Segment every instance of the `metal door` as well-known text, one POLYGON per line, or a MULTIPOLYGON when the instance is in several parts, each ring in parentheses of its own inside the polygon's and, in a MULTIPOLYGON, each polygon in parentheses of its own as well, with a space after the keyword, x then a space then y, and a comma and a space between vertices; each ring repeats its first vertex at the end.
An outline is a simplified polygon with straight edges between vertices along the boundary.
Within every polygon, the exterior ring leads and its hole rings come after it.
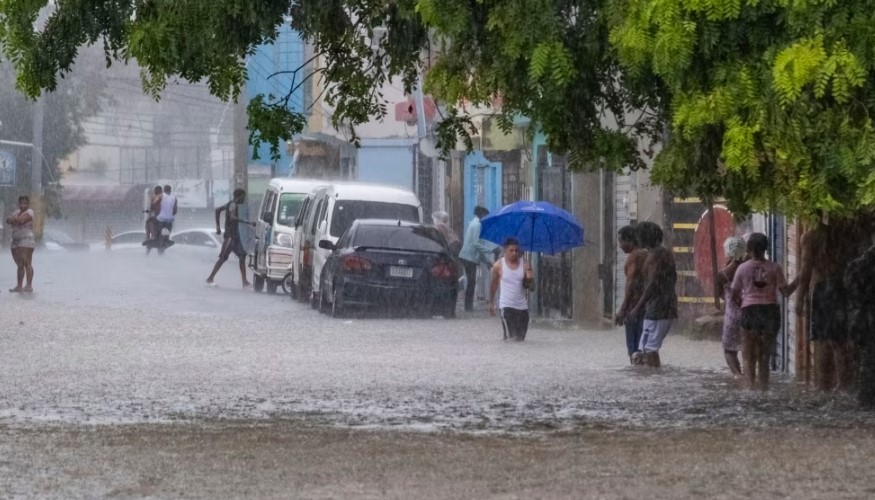
POLYGON ((502 164, 498 162, 491 162, 485 158, 482 152, 477 151, 469 154, 465 159, 464 170, 464 220, 465 226, 474 216, 474 208, 479 205, 485 207, 491 212, 495 212, 501 208, 502 198, 502 164))

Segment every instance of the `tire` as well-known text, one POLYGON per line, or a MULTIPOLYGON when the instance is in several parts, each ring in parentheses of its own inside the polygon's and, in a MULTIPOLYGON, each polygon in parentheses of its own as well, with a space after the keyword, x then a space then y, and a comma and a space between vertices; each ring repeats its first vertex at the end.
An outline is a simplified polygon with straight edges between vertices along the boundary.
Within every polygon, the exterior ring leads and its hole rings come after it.
POLYGON ((453 319, 456 317, 456 313, 457 305, 456 301, 449 301, 439 309, 439 315, 443 316, 445 320, 446 319, 453 319))
POLYGON ((328 312, 328 308, 329 304, 326 298, 326 294, 325 290, 326 290, 324 282, 320 285, 319 304, 318 309, 320 313, 327 314, 328 312))
POLYGON ((295 290, 294 288, 293 277, 291 273, 287 273, 283 279, 281 283, 282 289, 284 293, 290 295, 294 298, 294 294, 295 290))
POLYGON ((268 279, 266 281, 265 279, 266 285, 267 293, 272 295, 277 293, 277 289, 279 284, 275 281, 268 279))
POLYGON ((333 290, 333 298, 331 306, 331 316, 334 318, 341 318, 345 317, 346 310, 343 304, 342 299, 342 292, 339 288, 335 286, 333 290))
POLYGON ((265 279, 261 276, 257 274, 253 274, 253 288, 255 292, 259 293, 263 291, 265 283, 265 279))

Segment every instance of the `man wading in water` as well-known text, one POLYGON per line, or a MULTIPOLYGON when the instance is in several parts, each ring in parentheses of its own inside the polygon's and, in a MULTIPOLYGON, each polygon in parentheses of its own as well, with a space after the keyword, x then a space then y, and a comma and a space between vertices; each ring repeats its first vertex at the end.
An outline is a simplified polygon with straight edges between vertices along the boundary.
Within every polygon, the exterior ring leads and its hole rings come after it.
POLYGON ((675 261, 672 253, 662 246, 663 230, 653 222, 642 222, 637 225, 638 238, 642 248, 648 252, 644 263, 643 272, 645 283, 645 288, 637 304, 628 315, 636 318, 643 312, 643 330, 639 347, 640 351, 633 356, 633 364, 645 364, 650 367, 658 368, 661 364, 659 353, 662 344, 669 331, 674 320, 678 318, 676 289, 677 275, 675 261))
POLYGON ((526 336, 529 322, 527 291, 533 287, 533 274, 531 266, 521 256, 518 240, 511 238, 504 243, 504 257, 496 262, 493 267, 488 307, 490 316, 495 316, 495 309, 494 300, 496 292, 500 289, 499 306, 504 332, 504 338, 517 341, 524 341, 526 336))
POLYGON ((620 229, 618 233, 619 246, 627 256, 624 269, 626 278, 624 301, 616 315, 616 325, 625 326, 627 350, 630 358, 634 365, 633 357, 638 351, 643 328, 643 317, 629 315, 630 310, 637 305, 644 287, 643 267, 648 253, 640 247, 635 226, 628 225, 620 229))

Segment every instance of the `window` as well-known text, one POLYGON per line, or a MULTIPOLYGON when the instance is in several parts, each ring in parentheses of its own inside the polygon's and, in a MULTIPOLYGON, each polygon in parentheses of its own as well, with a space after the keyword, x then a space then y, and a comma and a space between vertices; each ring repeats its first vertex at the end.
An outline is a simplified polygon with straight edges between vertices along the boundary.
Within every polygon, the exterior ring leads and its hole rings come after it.
POLYGON ((303 202, 306 196, 305 194, 291 193, 285 193, 280 196, 279 200, 277 218, 278 223, 285 226, 294 226, 296 220, 300 213, 303 202))
POLYGON ((444 240, 438 231, 434 227, 420 226, 360 225, 356 231, 354 247, 375 247, 430 252, 448 252, 444 240))
POLYGON ((311 205, 313 198, 308 196, 303 202, 302 206, 300 210, 300 215, 295 222, 295 226, 296 228, 303 225, 307 219, 309 215, 309 209, 311 205))
POLYGON ((124 243, 140 243, 145 240, 146 237, 145 232, 132 232, 128 233, 123 233, 113 237, 111 241, 115 244, 124 243))
POLYGON ((330 235, 339 236, 349 228, 355 220, 364 219, 383 219, 400 220, 408 222, 420 222, 418 207, 403 204, 354 200, 338 200, 335 204, 331 224, 330 235))
POLYGON ((261 220, 268 223, 272 223, 273 221, 268 215, 275 215, 274 210, 276 203, 276 192, 270 189, 265 196, 262 209, 262 212, 260 216, 261 220))
POLYGON ((324 208, 327 202, 327 199, 323 197, 318 203, 313 211, 313 212, 308 223, 308 227, 307 234, 315 234, 318 222, 321 218, 321 214, 325 212, 324 208))

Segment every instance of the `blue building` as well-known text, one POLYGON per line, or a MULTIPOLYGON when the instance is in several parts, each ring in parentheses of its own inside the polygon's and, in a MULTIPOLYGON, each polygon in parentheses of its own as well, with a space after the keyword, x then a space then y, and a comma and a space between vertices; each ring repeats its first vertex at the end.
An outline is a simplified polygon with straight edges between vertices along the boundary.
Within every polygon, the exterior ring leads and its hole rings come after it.
MULTIPOLYGON (((254 54, 248 61, 248 80, 246 90, 247 100, 262 94, 272 101, 284 98, 293 87, 298 86, 289 100, 289 108, 296 112, 302 112, 305 107, 304 101, 305 97, 304 86, 300 85, 302 79, 306 77, 306 70, 300 67, 304 64, 305 44, 297 32, 293 31, 287 22, 280 27, 276 42, 259 46, 254 54), (297 73, 280 73, 297 71, 297 73)), ((277 162, 271 158, 269 145, 263 145, 258 149, 259 159, 253 161, 251 145, 249 151, 250 170, 254 166, 262 166, 269 171, 271 177, 289 175, 292 159, 285 147, 280 146, 280 158, 277 162)))

